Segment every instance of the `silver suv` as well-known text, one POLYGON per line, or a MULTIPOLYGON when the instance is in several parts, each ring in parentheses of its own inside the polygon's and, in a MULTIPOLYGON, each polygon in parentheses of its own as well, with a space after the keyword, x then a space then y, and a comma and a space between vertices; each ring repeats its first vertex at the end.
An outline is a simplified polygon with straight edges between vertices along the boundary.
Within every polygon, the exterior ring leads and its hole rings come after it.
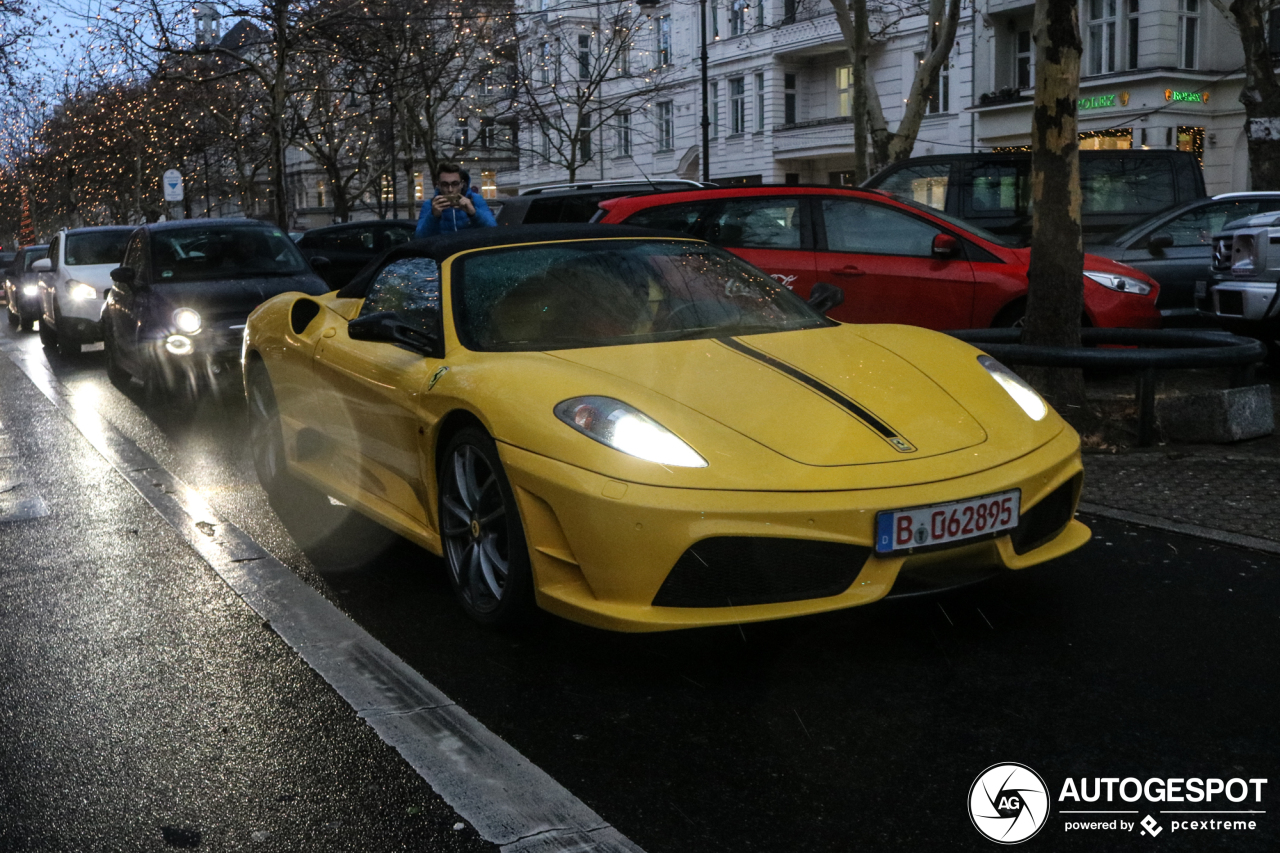
POLYGON ((1280 330, 1280 212, 1257 215, 1229 223, 1222 232, 1214 235, 1211 268, 1214 279, 1209 308, 1225 329, 1265 340, 1276 354, 1280 330))
POLYGON ((112 286, 110 272, 120 265, 128 238, 137 226, 111 226, 61 230, 50 242, 47 257, 36 260, 31 269, 38 272, 41 285, 40 339, 46 347, 57 348, 59 354, 68 357, 79 353, 83 344, 102 340, 100 322, 106 293, 112 286))

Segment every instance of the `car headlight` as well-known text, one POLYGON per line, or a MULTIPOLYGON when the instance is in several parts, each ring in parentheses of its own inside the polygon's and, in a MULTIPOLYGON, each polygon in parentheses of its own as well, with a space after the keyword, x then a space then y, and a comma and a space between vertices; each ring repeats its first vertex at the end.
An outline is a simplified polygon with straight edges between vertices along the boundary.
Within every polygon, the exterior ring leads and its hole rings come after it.
POLYGON ((81 282, 68 281, 68 295, 75 300, 85 301, 98 298, 99 295, 96 289, 89 285, 81 282))
POLYGON ((173 313, 172 318, 175 328, 180 332, 184 334, 193 334, 199 331, 202 326, 202 319, 199 313, 193 309, 184 307, 176 309, 173 313))
POLYGON ((1151 291, 1151 286, 1147 283, 1133 277, 1117 274, 1092 271, 1085 271, 1084 275, 1099 285, 1118 292, 1133 293, 1140 295, 1148 295, 1151 291))
POLYGON ((978 361, 1024 411, 1033 420, 1038 421, 1044 418, 1048 412, 1048 406, 1038 393, 1024 380, 997 360, 987 355, 979 355, 978 361))
POLYGON ((40 291, 39 285, 36 285, 29 284, 22 287, 22 294, 28 297, 33 297, 38 295, 40 291))
POLYGON ((194 349, 191 339, 183 335, 177 334, 171 334, 165 339, 164 346, 167 351, 173 355, 182 356, 188 355, 192 353, 194 349))
POLYGON ((565 400, 554 407, 554 414, 566 424, 585 435, 610 447, 632 456, 659 464, 695 468, 707 467, 706 460, 679 438, 643 413, 620 401, 611 398, 596 396, 585 396, 565 400))

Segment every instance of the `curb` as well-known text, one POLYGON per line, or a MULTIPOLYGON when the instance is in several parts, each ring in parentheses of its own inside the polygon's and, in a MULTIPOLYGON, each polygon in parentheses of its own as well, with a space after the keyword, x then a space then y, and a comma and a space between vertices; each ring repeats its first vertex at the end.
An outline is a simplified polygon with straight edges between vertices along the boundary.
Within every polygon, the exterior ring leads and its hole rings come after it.
POLYGON ((1079 512, 1119 521, 1131 523, 1192 537, 1280 556, 1280 542, 1262 538, 1222 531, 1197 525, 1173 521, 1150 515, 1112 508, 1081 501, 1078 506, 1079 512))

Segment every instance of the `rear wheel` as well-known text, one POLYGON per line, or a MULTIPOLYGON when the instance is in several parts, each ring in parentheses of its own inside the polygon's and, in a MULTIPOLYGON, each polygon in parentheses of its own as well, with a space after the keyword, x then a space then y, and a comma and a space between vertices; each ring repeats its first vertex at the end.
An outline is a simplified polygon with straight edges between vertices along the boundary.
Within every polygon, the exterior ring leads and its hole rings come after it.
POLYGON ((439 520, 444 550, 456 596, 469 616, 484 625, 508 626, 526 619, 534 609, 532 578, 527 545, 515 500, 492 438, 479 428, 466 428, 457 433, 447 445, 439 475, 439 520))
POLYGON ((56 348, 58 343, 57 333, 42 315, 40 322, 39 335, 41 343, 45 348, 52 349, 56 348))
POLYGON ((104 351, 107 375, 112 384, 123 390, 131 384, 131 375, 120 363, 113 336, 109 324, 104 324, 104 351))

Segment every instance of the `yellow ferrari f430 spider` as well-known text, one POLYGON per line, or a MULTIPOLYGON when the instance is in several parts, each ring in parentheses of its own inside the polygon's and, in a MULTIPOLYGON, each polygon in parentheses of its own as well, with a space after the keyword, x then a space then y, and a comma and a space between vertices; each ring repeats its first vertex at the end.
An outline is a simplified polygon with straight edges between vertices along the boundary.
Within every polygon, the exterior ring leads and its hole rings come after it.
POLYGON ((648 631, 772 619, 867 604, 883 597, 945 588, 1055 558, 1087 542, 1089 530, 1073 517, 1083 479, 1078 436, 1026 383, 999 363, 963 342, 921 328, 836 324, 753 266, 702 241, 620 226, 589 225, 483 229, 400 246, 339 291, 322 296, 283 294, 261 305, 247 321, 243 361, 257 471, 267 491, 310 487, 345 503, 444 558, 460 603, 473 618, 488 625, 511 622, 537 607, 582 623, 620 631, 648 631))

